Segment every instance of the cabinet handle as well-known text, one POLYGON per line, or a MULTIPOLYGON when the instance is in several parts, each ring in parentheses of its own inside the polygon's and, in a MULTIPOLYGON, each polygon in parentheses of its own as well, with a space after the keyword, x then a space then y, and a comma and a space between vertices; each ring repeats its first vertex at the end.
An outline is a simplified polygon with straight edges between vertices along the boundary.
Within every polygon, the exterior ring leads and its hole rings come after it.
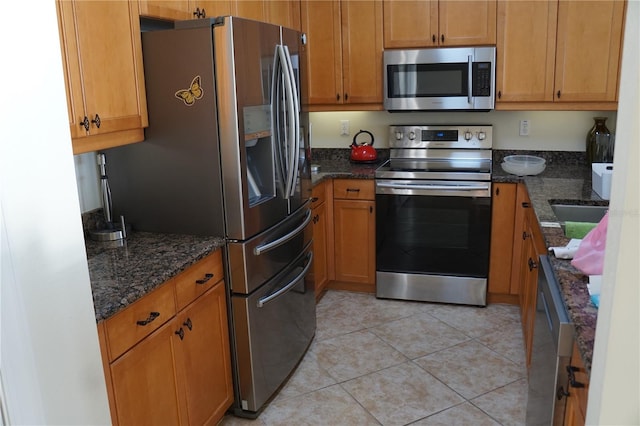
POLYGON ((100 128, 101 122, 100 118, 98 114, 96 114, 94 119, 90 122, 95 124, 97 128, 100 128))
POLYGON ((336 94, 336 100, 339 101, 340 99, 340 94, 336 94))
POLYGON ((200 284, 198 285, 204 284, 214 277, 214 274, 210 273, 206 273, 204 277, 204 278, 196 280, 196 284, 200 284))
POLYGON ((179 330, 175 331, 175 334, 179 336, 180 340, 183 340, 184 338, 184 331, 181 327, 179 330))
POLYGON ((89 120, 87 116, 84 116, 84 120, 79 123, 81 127, 84 127, 86 132, 87 130, 88 132, 90 124, 89 120))
POLYGON ((197 18, 201 17, 200 16, 200 10, 201 9, 197 8, 196 9, 193 13, 193 15, 197 18))
POLYGON ((531 271, 536 268, 537 268, 538 265, 537 264, 533 259, 529 258, 528 261, 528 266, 530 271, 531 271))
POLYGON ((531 206, 532 205, 528 202, 522 202, 522 207, 525 208, 530 208, 531 206))
POLYGON ((586 386, 582 383, 576 381, 574 372, 581 370, 579 368, 574 366, 568 365, 566 368, 568 375, 569 380, 569 384, 571 387, 578 388, 583 388, 586 386))
POLYGON ((570 395, 570 393, 569 392, 564 390, 563 386, 560 386, 557 391, 556 396, 558 400, 560 400, 564 397, 569 397, 570 395))
POLYGON ((441 36, 441 42, 444 43, 445 39, 445 37, 443 33, 441 36))
POLYGON ((373 207, 371 206, 369 207, 370 213, 371 215, 373 212, 373 207))
POLYGON ((434 33, 432 36, 432 42, 435 43, 436 43, 436 36, 434 33))
POLYGON ((559 99, 561 96, 561 92, 559 89, 557 92, 557 98, 559 99))
POLYGON ((529 234, 525 231, 523 231, 522 238, 524 240, 530 236, 530 234, 529 234))
POLYGON ((158 312, 150 312, 149 316, 147 319, 143 320, 138 320, 136 323, 141 326, 145 326, 153 321, 158 317, 160 316, 160 313, 158 312))
POLYGON ((314 203, 318 201, 320 199, 317 197, 312 197, 311 202, 314 203))
POLYGON ((500 190, 499 186, 497 189, 496 187, 495 195, 498 196, 500 191, 500 190))
POLYGON ((203 8, 201 12, 201 18, 206 18, 206 10, 203 8))
POLYGON ((348 93, 345 93, 344 100, 345 98, 345 102, 348 101, 348 93))
POLYGON ((187 327, 191 332, 192 328, 192 320, 191 322, 190 318, 186 318, 188 319, 184 322, 183 321, 183 325, 187 327))
POLYGON ((502 98, 501 97, 501 92, 499 89, 498 94, 498 99, 502 98))
POLYGON ((347 188, 346 191, 349 192, 360 192, 360 189, 358 188, 347 188))

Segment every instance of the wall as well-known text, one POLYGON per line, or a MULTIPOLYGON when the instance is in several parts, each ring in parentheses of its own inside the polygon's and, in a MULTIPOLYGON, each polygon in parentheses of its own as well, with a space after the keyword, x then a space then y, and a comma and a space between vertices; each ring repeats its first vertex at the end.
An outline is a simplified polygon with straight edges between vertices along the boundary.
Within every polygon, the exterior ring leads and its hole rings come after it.
MULTIPOLYGON (((3 424, 57 425, 111 424, 97 333, 73 162, 55 2, 47 1, 31 5, 28 12, 30 23, 28 36, 24 36, 26 27, 24 19, 5 19, 0 30, 0 55, 4 60, 2 83, 4 100, 0 105, 0 183, 0 370, 7 416, 3 424)), ((4 1, 0 7, 2 17, 25 17, 25 3, 4 1)))
POLYGON ((629 1, 625 29, 618 118, 618 141, 614 162, 604 270, 597 324, 586 423, 602 425, 640 425, 640 317, 638 309, 640 298, 639 274, 640 206, 640 175, 638 164, 640 157, 640 46, 640 2, 629 1))
POLYGON ((388 126, 394 124, 492 124, 494 128, 494 149, 580 151, 585 151, 585 141, 587 133, 593 125, 593 116, 608 116, 607 126, 612 132, 615 130, 616 112, 570 111, 512 111, 468 112, 390 113, 382 111, 374 112, 319 112, 310 114, 312 129, 311 141, 312 147, 327 148, 348 147, 352 142, 354 134, 361 129, 370 130, 375 135, 375 147, 388 147, 387 138, 388 126), (524 119, 530 120, 530 136, 519 136, 519 122, 524 119), (340 120, 350 120, 350 136, 340 136, 340 120))

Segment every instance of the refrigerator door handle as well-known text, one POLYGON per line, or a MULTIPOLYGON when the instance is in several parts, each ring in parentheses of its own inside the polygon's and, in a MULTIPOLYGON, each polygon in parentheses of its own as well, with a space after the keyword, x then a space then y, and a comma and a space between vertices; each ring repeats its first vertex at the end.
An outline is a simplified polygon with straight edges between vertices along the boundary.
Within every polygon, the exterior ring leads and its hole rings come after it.
POLYGON ((280 97, 281 93, 280 89, 282 84, 281 62, 278 50, 278 46, 276 46, 273 60, 271 94, 271 125, 272 133, 271 137, 273 146, 275 150, 276 168, 281 191, 285 193, 286 189, 286 185, 285 181, 287 177, 286 164, 286 154, 283 154, 281 126, 280 111, 281 105, 281 101, 280 97))
POLYGON ((285 87, 285 97, 287 109, 288 120, 286 145, 289 150, 287 161, 287 176, 285 194, 286 199, 290 198, 294 191, 294 185, 295 171, 293 167, 295 164, 295 158, 298 154, 295 150, 295 139, 297 131, 294 124, 298 121, 295 115, 295 106, 293 88, 294 88, 288 63, 284 45, 278 45, 277 48, 282 66, 282 73, 284 77, 285 87))
POLYGON ((289 233, 277 239, 264 244, 259 245, 254 248, 254 254, 258 256, 285 243, 293 238, 301 232, 308 225, 311 220, 311 210, 309 209, 306 214, 303 223, 297 227, 289 233))
POLYGON ((306 275, 309 270, 312 263, 313 257, 313 252, 309 252, 307 256, 307 262, 301 273, 284 286, 277 291, 273 293, 268 296, 260 298, 257 302, 257 307, 260 308, 277 298, 283 295, 293 288, 298 282, 302 278, 306 275))
POLYGON ((296 82, 294 70, 288 46, 284 45, 283 48, 285 55, 286 70, 289 75, 289 81, 291 86, 292 98, 292 110, 291 115, 292 119, 293 137, 292 144, 293 148, 292 153, 292 161, 291 165, 292 169, 291 186, 291 191, 290 196, 294 196, 295 192, 295 185, 297 181, 299 172, 300 142, 300 115, 299 94, 296 82))

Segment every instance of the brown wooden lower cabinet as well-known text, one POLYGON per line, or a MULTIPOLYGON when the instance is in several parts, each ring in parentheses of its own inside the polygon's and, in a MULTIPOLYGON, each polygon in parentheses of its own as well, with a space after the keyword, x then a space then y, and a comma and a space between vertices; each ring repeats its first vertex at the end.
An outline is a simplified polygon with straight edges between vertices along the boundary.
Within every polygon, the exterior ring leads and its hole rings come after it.
POLYGON ((333 244, 333 238, 328 238, 333 236, 331 222, 332 217, 329 212, 333 205, 333 187, 330 179, 321 183, 313 187, 311 209, 312 207, 313 229, 313 279, 317 302, 323 296, 327 289, 327 285, 329 282, 329 257, 333 250, 329 250, 329 246, 333 244))
POLYGON ((504 303, 519 304, 518 289, 512 289, 511 282, 513 250, 515 226, 516 196, 517 183, 493 183, 492 188, 492 212, 491 231, 490 260, 488 282, 488 303, 504 303))
POLYGON ((574 341, 570 367, 572 368, 576 386, 569 386, 569 395, 567 398, 567 403, 565 413, 564 425, 569 426, 584 426, 585 424, 589 386, 589 376, 584 365, 579 349, 574 341))
POLYGON ((107 320, 99 323, 98 327, 113 424, 118 425, 170 424, 174 425, 212 425, 218 423, 233 401, 233 394, 225 286, 222 274, 220 250, 196 264, 107 320), (180 287, 184 307, 175 313, 176 291, 180 287), (198 282, 206 274, 213 274, 217 280, 198 282), (171 304, 167 303, 167 294, 170 295, 171 304), (192 299, 185 299, 189 293, 192 299))
POLYGON ((375 217, 374 184, 373 180, 341 179, 335 179, 334 184, 333 218, 334 226, 335 260, 335 282, 329 283, 331 288, 375 293, 375 217))

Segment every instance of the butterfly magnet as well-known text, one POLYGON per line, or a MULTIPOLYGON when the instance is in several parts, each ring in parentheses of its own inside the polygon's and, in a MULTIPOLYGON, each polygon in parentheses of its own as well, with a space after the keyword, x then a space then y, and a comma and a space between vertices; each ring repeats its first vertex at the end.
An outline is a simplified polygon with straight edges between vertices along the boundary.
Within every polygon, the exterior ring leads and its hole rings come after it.
POLYGON ((189 88, 187 89, 182 89, 175 92, 175 97, 183 101, 186 106, 192 106, 195 102, 203 97, 203 90, 200 84, 201 77, 198 75, 194 77, 189 88))

